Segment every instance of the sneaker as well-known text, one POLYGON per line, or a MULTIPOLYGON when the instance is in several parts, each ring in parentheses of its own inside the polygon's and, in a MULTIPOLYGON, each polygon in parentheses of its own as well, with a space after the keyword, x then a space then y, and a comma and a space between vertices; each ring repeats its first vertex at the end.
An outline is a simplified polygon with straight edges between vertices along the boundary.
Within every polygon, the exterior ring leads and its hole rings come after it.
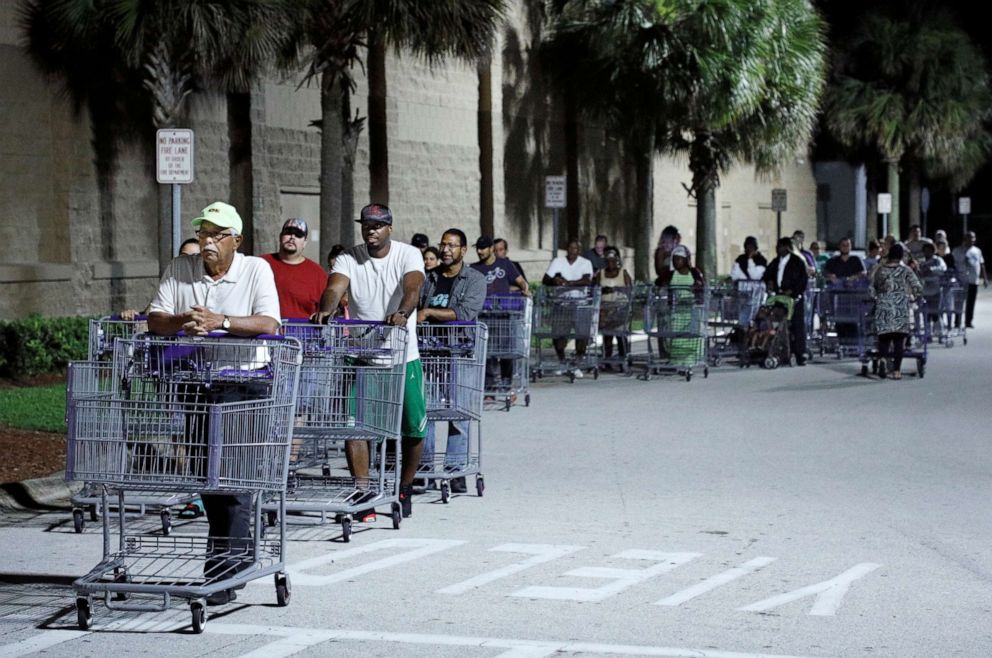
POLYGON ((225 590, 221 590, 206 597, 206 602, 208 606, 213 606, 224 605, 232 602, 237 599, 237 595, 234 589, 227 589, 225 590))
POLYGON ((564 375, 566 368, 564 362, 559 362, 558 366, 552 373, 556 376, 560 376, 564 375))
POLYGON ((458 494, 463 494, 467 493, 467 485, 465 477, 458 477, 450 480, 450 489, 451 493, 458 494))
POLYGON ((584 375, 581 369, 575 369, 572 373, 575 379, 580 379, 584 377, 584 375))
POLYGON ((401 506, 402 518, 408 518, 412 516, 412 486, 408 485, 402 485, 400 489, 399 500, 401 506))
POLYGON ((878 366, 877 372, 879 379, 883 380, 886 379, 886 365, 885 360, 880 360, 878 366))

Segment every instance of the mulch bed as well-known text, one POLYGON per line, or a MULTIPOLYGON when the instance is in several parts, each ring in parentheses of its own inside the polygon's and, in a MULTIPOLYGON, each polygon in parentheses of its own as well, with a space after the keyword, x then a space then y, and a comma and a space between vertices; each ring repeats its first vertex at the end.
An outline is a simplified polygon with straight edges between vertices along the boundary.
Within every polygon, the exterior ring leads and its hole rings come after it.
POLYGON ((15 482, 50 475, 65 468, 66 438, 64 434, 18 429, 0 426, 0 483, 15 482))

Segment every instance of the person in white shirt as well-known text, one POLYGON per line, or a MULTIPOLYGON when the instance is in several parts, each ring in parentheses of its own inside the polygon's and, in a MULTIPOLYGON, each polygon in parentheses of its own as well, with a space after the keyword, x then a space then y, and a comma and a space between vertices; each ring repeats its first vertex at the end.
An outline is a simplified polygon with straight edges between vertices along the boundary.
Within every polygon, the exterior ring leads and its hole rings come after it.
MULTIPOLYGON (((180 255, 170 263, 163 275, 155 297, 149 306, 148 329, 153 334, 172 336, 181 331, 193 336, 204 336, 213 331, 222 330, 236 336, 252 336, 277 333, 280 325, 280 304, 272 270, 263 259, 236 253, 242 241, 242 221, 234 207, 222 202, 216 202, 204 208, 200 216, 191 221, 199 240, 200 254, 180 255)), ((229 579, 252 564, 231 555, 250 550, 251 524, 251 493, 227 494, 203 493, 201 497, 209 525, 209 552, 203 567, 207 582, 229 579)), ((184 395, 187 400, 207 404, 226 403, 267 396, 267 388, 263 383, 226 385, 222 381, 209 385, 190 385, 184 395)), ((207 598, 208 605, 221 605, 234 600, 236 596, 234 588, 211 593, 207 598)), ((189 418, 186 431, 201 438, 205 446, 209 421, 197 422, 196 418, 189 418)))
POLYGON ((940 256, 936 255, 936 246, 932 243, 924 243, 922 247, 922 254, 921 259, 918 263, 918 272, 920 276, 940 275, 946 272, 947 268, 946 262, 940 256))
MULTIPOLYGON (((547 286, 591 286, 594 270, 591 261, 581 256, 579 242, 573 239, 568 242, 565 256, 553 258, 543 278, 543 284, 547 286)), ((561 322, 561 333, 567 335, 574 329, 576 335, 587 335, 591 327, 592 316, 587 317, 582 312, 576 314, 574 318, 568 318, 567 326, 561 322)), ((558 372, 564 372, 565 350, 568 341, 568 337, 559 337, 552 340, 556 354, 561 365, 558 372)), ((588 342, 587 338, 575 338, 575 357, 580 361, 584 358, 588 342)), ((574 370, 574 376, 581 377, 581 370, 574 370)))
MULTIPOLYGON (((962 245, 954 249, 952 253, 955 264, 957 277, 961 284, 967 286, 967 290, 965 320, 967 328, 973 328, 974 311, 979 280, 988 288, 988 279, 982 252, 976 245, 976 234, 970 231, 964 235, 962 245)), ((955 319, 955 327, 960 328, 961 316, 956 314, 955 319)))
MULTIPOLYGON (((338 306, 343 294, 348 293, 350 317, 357 320, 384 321, 389 325, 407 328, 406 379, 401 432, 403 457, 401 475, 400 500, 403 518, 411 516, 413 484, 422 453, 427 421, 423 371, 417 343, 416 321, 421 288, 425 280, 423 255, 415 246, 391 240, 393 217, 389 207, 373 203, 362 208, 359 220, 363 243, 345 251, 337 257, 320 304, 320 311, 312 319, 323 323, 338 306)), ((346 441, 346 455, 352 475, 360 483, 369 479, 369 449, 366 441, 346 441)), ((355 515, 360 522, 374 516, 374 511, 370 509, 355 515)))

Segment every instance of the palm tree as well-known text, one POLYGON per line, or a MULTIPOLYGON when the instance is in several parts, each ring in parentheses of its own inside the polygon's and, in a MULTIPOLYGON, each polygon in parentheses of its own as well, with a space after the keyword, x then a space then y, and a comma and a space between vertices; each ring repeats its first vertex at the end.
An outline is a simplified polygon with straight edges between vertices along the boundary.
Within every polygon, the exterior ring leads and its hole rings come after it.
MULTIPOLYGON (((837 70, 827 95, 825 124, 837 141, 851 149, 866 147, 874 148, 885 163, 893 202, 891 232, 899 236, 900 167, 908 170, 912 186, 918 186, 920 171, 932 177, 947 179, 952 190, 961 189, 987 159, 990 149, 990 136, 984 124, 992 109, 986 66, 980 51, 946 12, 927 12, 917 5, 903 18, 880 14, 867 15, 841 51, 837 70)), ((913 204, 911 223, 918 221, 919 205, 913 204)), ((918 199, 918 190, 913 189, 909 198, 918 199)))
POLYGON ((308 0, 293 9, 297 19, 296 36, 290 40, 286 58, 290 67, 301 58, 306 62, 306 80, 318 79, 321 91, 321 235, 339 234, 342 243, 352 241, 351 199, 342 199, 342 176, 349 187, 354 154, 355 139, 363 124, 342 110, 350 107, 350 96, 354 91, 353 67, 361 64, 361 48, 367 48, 368 56, 370 168, 372 194, 376 201, 388 202, 388 147, 386 139, 385 99, 386 95, 385 56, 387 48, 408 49, 433 65, 451 56, 471 62, 487 55, 505 9, 506 0, 474 0, 470 2, 455 0, 349 0, 341 3, 328 0, 308 0))
POLYGON ((638 277, 648 276, 653 215, 651 170, 653 153, 660 151, 687 153, 693 177, 690 192, 697 197, 697 262, 711 275, 716 270, 715 193, 720 174, 737 161, 751 162, 761 171, 769 171, 806 144, 813 124, 823 76, 824 46, 822 21, 806 0, 674 0, 665 4, 651 0, 566 0, 558 2, 548 49, 557 54, 555 71, 582 93, 579 105, 606 117, 638 154, 639 218, 636 269, 638 277))

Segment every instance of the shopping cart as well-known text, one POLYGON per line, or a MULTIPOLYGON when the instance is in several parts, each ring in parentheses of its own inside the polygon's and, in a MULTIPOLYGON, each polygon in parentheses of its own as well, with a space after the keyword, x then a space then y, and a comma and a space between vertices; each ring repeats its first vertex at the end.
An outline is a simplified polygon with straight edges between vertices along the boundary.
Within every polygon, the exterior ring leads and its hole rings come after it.
POLYGON ((946 347, 953 347, 954 341, 948 336, 949 328, 953 326, 953 318, 947 317, 939 311, 944 307, 944 274, 937 272, 920 277, 923 288, 922 296, 926 303, 927 311, 927 320, 930 326, 930 334, 932 338, 936 338, 938 342, 946 347))
POLYGON ((945 329, 944 336, 944 344, 948 347, 953 347, 955 338, 961 338, 962 344, 967 345, 967 330, 964 316, 965 310, 967 290, 957 279, 953 273, 945 276, 942 282, 941 305, 939 313, 943 319, 945 329))
MULTIPOLYGON (((88 336, 88 355, 86 361, 71 362, 67 368, 66 405, 66 422, 68 422, 68 411, 72 399, 110 397, 114 389, 113 372, 113 349, 115 340, 128 340, 147 331, 147 316, 137 315, 133 320, 126 320, 117 315, 90 320, 88 336)), ((186 492, 130 492, 125 500, 126 508, 141 517, 150 512, 158 512, 163 534, 169 535, 172 525, 172 509, 182 506, 182 516, 197 516, 203 513, 197 504, 199 495, 186 492)), ((84 483, 83 488, 71 497, 73 528, 76 533, 82 533, 85 528, 85 510, 89 511, 89 519, 96 523, 103 512, 102 487, 98 484, 84 483)), ((116 501, 111 501, 111 513, 116 506, 116 501)))
POLYGON ((532 327, 536 345, 536 361, 531 368, 531 382, 549 373, 566 374, 573 383, 577 372, 589 369, 597 379, 598 373, 595 340, 598 330, 598 323, 601 298, 601 289, 597 286, 541 286, 535 294, 532 327), (574 340, 578 343, 576 352, 564 362, 559 362, 557 358, 547 361, 545 356, 546 342, 574 340), (585 353, 579 353, 579 342, 585 342, 585 353))
MULTIPOLYGON (((401 521, 397 464, 401 462, 400 428, 405 378, 407 330, 379 322, 338 319, 322 326, 298 321, 284 323, 283 332, 300 340, 303 347, 303 362, 294 420, 294 442, 291 454, 285 509, 296 514, 318 515, 321 524, 333 520, 341 525, 343 541, 349 542, 359 513, 389 504, 393 529, 399 529, 401 521), (347 441, 369 441, 369 474, 367 478, 355 478, 350 472, 340 449, 347 441)), ((283 515, 278 499, 263 504, 268 524, 274 526, 283 515)))
POLYGON ((484 323, 488 329, 487 364, 484 400, 502 401, 507 412, 522 395, 525 406, 529 406, 530 401, 529 382, 532 309, 531 298, 521 295, 493 295, 486 298, 483 308, 478 317, 479 322, 484 323))
POLYGON ((831 287, 819 292, 821 325, 820 332, 820 354, 833 353, 837 359, 851 357, 863 360, 865 353, 867 335, 865 317, 872 309, 872 292, 866 285, 846 287, 831 287))
MULTIPOLYGON (((911 329, 903 353, 903 360, 916 360, 917 376, 922 379, 925 375, 928 358, 928 352, 932 334, 931 327, 929 305, 925 297, 922 296, 911 303, 910 309, 911 329)), ((862 365, 861 370, 862 377, 868 375, 869 365, 873 374, 878 372, 880 357, 877 345, 877 333, 874 328, 874 321, 871 301, 869 301, 865 322, 867 339, 864 353, 861 358, 862 365)))
POLYGON ((694 368, 702 365, 704 378, 708 377, 708 317, 710 292, 708 287, 682 286, 656 287, 651 294, 644 312, 644 324, 647 335, 657 339, 659 351, 656 355, 650 341, 648 345, 648 357, 644 364, 644 371, 639 378, 647 380, 653 375, 666 373, 684 376, 687 382, 691 380, 694 368))
POLYGON ((156 337, 145 335, 126 340, 118 339, 113 346, 114 390, 110 398, 78 398, 70 401, 66 479, 100 483, 103 509, 108 509, 111 495, 117 496, 117 521, 112 525, 110 513, 103 516, 103 558, 89 573, 73 582, 79 628, 86 629, 91 625, 94 596, 102 596, 108 609, 135 611, 165 611, 175 597, 190 600, 193 632, 203 632, 207 596, 274 574, 278 605, 288 604, 291 586, 285 570, 285 524, 281 525, 277 538, 264 538, 260 503, 265 492, 277 492, 283 505, 300 359, 299 342, 274 336, 243 339, 228 337, 156 337), (126 493, 165 490, 252 495, 253 532, 249 537, 163 536, 134 533, 124 512, 126 493))
POLYGON ((708 357, 710 365, 718 368, 727 357, 741 359, 742 345, 745 333, 751 325, 758 310, 767 296, 765 283, 758 281, 736 281, 729 285, 711 288, 709 318, 708 323, 710 328, 708 357))
POLYGON ((631 324, 634 295, 634 287, 604 287, 601 291, 599 318, 599 332, 603 339, 603 347, 597 366, 599 371, 605 366, 618 369, 626 374, 630 374, 630 348, 631 324), (606 356, 606 340, 615 342, 616 355, 606 356))
POLYGON ((484 491, 484 480, 481 470, 481 420, 486 364, 488 330, 486 325, 478 322, 455 322, 419 325, 417 329, 418 346, 424 371, 427 418, 435 437, 438 426, 447 422, 448 432, 445 451, 425 451, 416 475, 417 479, 434 480, 439 483, 442 503, 448 503, 451 493, 450 480, 475 475, 477 493, 481 497, 484 491))

